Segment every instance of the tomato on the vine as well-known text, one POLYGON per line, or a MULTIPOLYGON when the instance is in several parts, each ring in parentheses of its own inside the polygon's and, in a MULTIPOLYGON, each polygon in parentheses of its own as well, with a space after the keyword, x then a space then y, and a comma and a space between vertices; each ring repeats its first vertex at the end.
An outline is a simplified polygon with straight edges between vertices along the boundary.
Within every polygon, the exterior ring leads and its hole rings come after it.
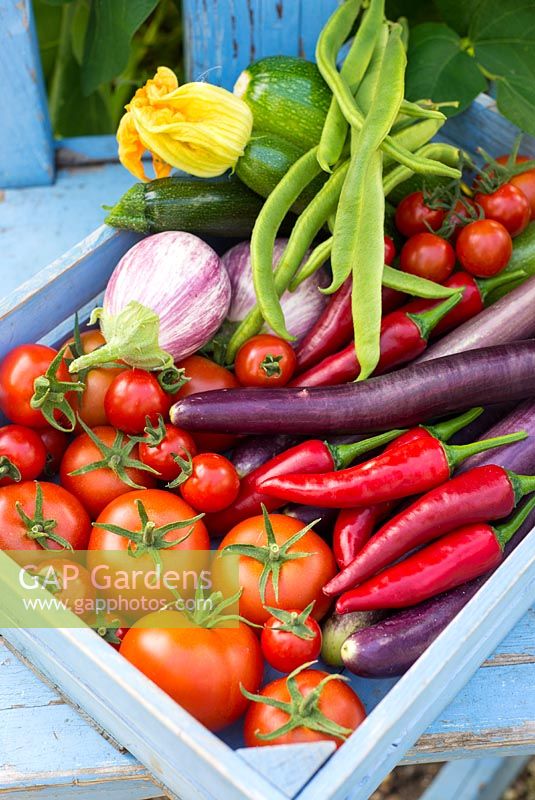
POLYGON ((268 334, 260 334, 253 337, 243 344, 236 355, 235 366, 236 377, 243 386, 256 387, 273 387, 286 385, 292 378, 297 365, 297 360, 294 350, 288 342, 274 335, 268 334))
POLYGON ((159 416, 167 417, 172 401, 171 395, 164 391, 153 373, 138 369, 130 369, 122 372, 113 379, 105 395, 104 406, 107 419, 110 425, 128 434, 141 434, 145 428, 147 416, 153 425, 157 424, 159 416))
POLYGON ((184 475, 186 479, 180 483, 180 492, 185 501, 198 511, 207 512, 216 512, 221 511, 231 505, 237 497, 240 486, 240 480, 234 465, 225 457, 216 453, 204 453, 193 457, 190 464, 186 467, 184 475))
POLYGON ((4 486, 15 482, 32 480, 38 477, 44 470, 46 461, 46 448, 37 430, 15 424, 0 427, 0 486, 4 486))
POLYGON ((93 617, 89 623, 94 629, 97 634, 115 649, 118 651, 123 640, 130 628, 128 623, 122 615, 109 611, 105 613, 100 613, 93 617))
POLYGON ((525 194, 516 186, 511 183, 506 183, 487 195, 479 191, 475 196, 475 202, 481 206, 487 219, 492 219, 502 224, 513 238, 526 228, 530 220, 531 212, 530 204, 525 194))
POLYGON ((191 624, 177 611, 167 611, 147 616, 128 631, 120 647, 120 653, 199 721, 212 731, 221 730, 237 720, 246 710, 248 702, 240 690, 241 686, 254 693, 262 680, 263 662, 258 638, 246 624, 240 622, 237 627, 205 627, 201 624, 191 624), (162 623, 162 614, 167 616, 162 623))
MULTIPOLYGON (((108 424, 104 404, 104 399, 107 391, 113 381, 126 367, 109 368, 97 367, 88 370, 83 377, 85 388, 82 394, 73 398, 72 406, 84 422, 90 427, 108 424)), ((99 330, 91 330, 80 333, 81 352, 77 355, 92 352, 107 343, 99 330)), ((64 354, 67 359, 75 357, 69 346, 64 354)), ((72 336, 65 344, 71 345, 75 342, 72 336)))
MULTIPOLYGON (((57 350, 41 344, 25 344, 16 347, 8 353, 0 365, 0 409, 12 422, 34 428, 45 428, 49 424, 43 415, 41 408, 33 408, 31 402, 35 392, 34 382, 38 378, 43 378, 58 354, 57 350)), ((57 380, 63 382, 72 382, 65 361, 62 358, 53 377, 57 380)), ((72 392, 67 392, 64 398, 68 401, 72 400, 72 392)), ((54 410, 54 419, 59 418, 59 412, 54 410)))
POLYGON ((296 609, 286 610, 267 608, 271 615, 265 623, 261 633, 261 645, 263 654, 267 662, 274 668, 282 672, 291 672, 304 664, 316 660, 320 654, 322 643, 322 634, 321 629, 317 622, 311 615, 313 602, 302 611, 296 609))
POLYGON ((401 250, 400 263, 402 271, 439 283, 444 282, 452 274, 455 264, 455 251, 447 240, 435 234, 428 232, 423 232, 415 235, 408 239, 401 250))
POLYGON ((114 499, 138 487, 150 488, 156 485, 156 477, 139 459, 138 445, 130 440, 122 433, 109 426, 99 426, 75 438, 68 447, 61 462, 60 477, 63 486, 77 497, 90 514, 94 518, 114 499), (80 474, 71 474, 80 470, 80 474))
POLYGON ((395 220, 396 226, 402 235, 408 238, 417 234, 429 231, 429 227, 437 231, 441 226, 445 217, 445 210, 438 208, 431 208, 425 203, 424 196, 422 191, 417 191, 408 195, 402 199, 397 207, 395 215, 395 220))
POLYGON ((47 477, 55 475, 59 470, 63 456, 69 444, 69 439, 65 433, 54 428, 50 427, 38 431, 46 450, 46 462, 44 472, 47 477))
MULTIPOLYGON (((535 169, 530 169, 515 175, 508 181, 522 191, 527 198, 530 205, 531 213, 531 219, 535 219, 535 169)), ((516 164, 523 163, 530 160, 527 156, 519 155, 516 158, 516 164)), ((502 164, 506 164, 509 159, 508 154, 497 158, 498 163, 502 164)))
MULTIPOLYGON (((229 388, 237 388, 239 384, 234 374, 224 367, 219 365, 207 358, 197 355, 192 355, 176 366, 185 371, 185 376, 189 379, 172 398, 174 402, 196 393, 229 388)), ((232 447, 236 440, 235 436, 224 434, 201 432, 193 435, 199 452, 223 452, 232 447)))
POLYGON ((67 549, 82 550, 86 549, 91 532, 91 523, 87 513, 76 497, 61 486, 46 482, 28 481, 0 488, 0 549, 9 550, 63 550, 67 549))
POLYGON ((465 270, 477 277, 489 277, 495 275, 505 268, 512 254, 512 238, 504 226, 494 220, 483 219, 474 221, 461 230, 456 243, 456 253, 459 261, 465 270))
POLYGON ((243 520, 221 540, 219 550, 233 553, 235 544, 239 546, 239 582, 243 589, 240 599, 240 613, 247 619, 258 624, 264 624, 270 615, 264 605, 283 609, 304 608, 311 602, 315 601, 313 616, 320 620, 330 607, 330 600, 323 594, 322 587, 336 573, 336 564, 331 550, 324 540, 312 530, 305 528, 299 520, 283 514, 266 514, 243 520), (294 542, 288 545, 288 541, 297 534, 301 534, 294 542), (299 552, 303 557, 286 559, 299 552), (251 555, 242 555, 245 546, 251 555), (262 585, 265 589, 262 597, 262 585), (275 593, 274 581, 277 589, 275 593))
POLYGON ((386 265, 391 265, 393 262, 396 255, 396 249, 395 244, 392 238, 385 234, 384 237, 384 244, 385 250, 384 261, 386 265))
POLYGON ((253 696, 248 691, 244 694, 252 701, 244 719, 244 740, 247 747, 287 744, 306 743, 321 741, 333 741, 338 748, 344 741, 365 719, 366 712, 360 698, 341 676, 314 669, 302 669, 285 678, 276 679, 264 687, 258 695, 253 696), (285 708, 280 707, 281 702, 285 704, 285 708), (289 683, 293 690, 290 695, 289 683))
POLYGON ((152 426, 146 429, 146 441, 141 442, 139 446, 139 457, 143 464, 155 470, 158 474, 158 478, 167 482, 175 480, 182 473, 182 468, 173 456, 177 456, 181 459, 186 460, 197 453, 196 443, 189 433, 169 423, 165 424, 161 418, 158 426, 152 426))

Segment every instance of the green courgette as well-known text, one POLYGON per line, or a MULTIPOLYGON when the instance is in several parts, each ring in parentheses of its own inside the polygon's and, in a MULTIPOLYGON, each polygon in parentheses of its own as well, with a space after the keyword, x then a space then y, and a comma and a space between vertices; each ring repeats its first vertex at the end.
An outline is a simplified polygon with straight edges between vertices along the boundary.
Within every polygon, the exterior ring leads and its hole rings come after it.
POLYGON ((299 147, 302 153, 318 144, 329 107, 332 95, 315 64, 300 58, 285 56, 272 56, 254 62, 241 73, 234 87, 234 93, 245 101, 252 111, 256 131, 282 136, 299 147))
POLYGON ((199 179, 188 176, 177 176, 136 184, 129 189, 112 209, 106 219, 106 223, 117 228, 123 228, 143 233, 153 233, 170 230, 178 230, 222 237, 246 237, 250 235, 257 216, 263 204, 263 199, 248 188, 237 177, 228 175, 221 178, 209 179, 199 179))
MULTIPOLYGON (((245 185, 264 198, 268 196, 288 170, 303 153, 302 149, 282 137, 253 130, 253 134, 247 146, 244 154, 236 164, 236 174, 245 185)), ((317 193, 328 176, 322 175, 312 181, 293 208, 297 213, 304 209, 317 193)))

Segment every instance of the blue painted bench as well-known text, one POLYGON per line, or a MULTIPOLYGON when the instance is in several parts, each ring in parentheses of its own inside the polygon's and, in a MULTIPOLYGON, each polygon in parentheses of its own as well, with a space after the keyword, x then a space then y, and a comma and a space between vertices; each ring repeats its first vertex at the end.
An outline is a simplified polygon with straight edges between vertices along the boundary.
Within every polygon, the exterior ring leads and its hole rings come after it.
MULTIPOLYGON (((0 75, 4 89, 3 113, 9 112, 0 129, 0 185, 7 188, 0 198, 0 226, 4 258, 0 269, 6 294, 92 231, 102 220, 101 204, 113 202, 131 183, 131 178, 116 162, 113 136, 53 142, 50 133, 29 3, 6 0, 0 4, 0 75)), ((97 732, 87 717, 67 704, 60 695, 0 642, 0 799, 102 797, 121 800, 156 797, 162 793, 148 771, 130 754, 97 732)), ((451 760, 425 795, 425 800, 444 800, 453 796, 465 800, 496 800, 535 748, 534 698, 535 672, 535 620, 531 609, 405 755, 401 763, 451 760)), ((336 0, 294 0, 278 3, 267 0, 228 3, 214 0, 184 0, 187 73, 196 77, 216 62, 222 68, 209 76, 228 86, 251 57, 271 52, 299 52, 309 57, 319 29, 336 0), (227 42, 236 40, 237 47, 229 48, 227 42)), ((290 798, 303 791, 303 798, 322 797, 332 788, 329 773, 313 788, 307 783, 332 753, 328 745, 315 748, 270 748, 270 752, 237 749, 238 763, 251 766, 251 797, 290 798), (274 787, 269 795, 260 793, 275 774, 282 791, 274 787)), ((489 151, 500 152, 512 133, 501 120, 487 130, 481 126, 486 102, 450 126, 451 133, 470 142, 476 134, 489 151)), ((399 729, 383 763, 368 768, 369 791, 391 765, 399 761, 394 749, 404 752, 411 733, 399 729)), ((8 634, 13 648, 29 655, 50 678, 49 663, 44 651, 36 658, 30 641, 8 634)), ((374 707, 391 684, 367 681, 358 684, 369 709, 374 707)), ((84 687, 75 688, 64 675, 56 681, 76 702, 85 703, 84 687)), ((481 657, 463 669, 466 676, 451 676, 459 689, 489 650, 483 648, 481 657)), ((510 626, 505 617, 491 634, 496 642, 510 626)), ((437 680, 437 695, 447 697, 447 676, 437 680)), ((96 234, 91 247, 108 240, 108 232, 96 234)), ((18 335, 15 313, 7 339, 18 335)), ((357 790, 359 799, 369 795, 365 785, 357 790)), ((433 703, 427 704, 424 712, 431 721, 433 703)), ((31 295, 31 283, 16 296, 31 295)), ((533 594, 532 581, 521 590, 533 594)), ((159 764, 151 764, 151 771, 161 774, 159 764)), ((209 797, 197 787, 194 796, 209 797)), ((46 307, 46 295, 41 295, 40 307, 46 307)))

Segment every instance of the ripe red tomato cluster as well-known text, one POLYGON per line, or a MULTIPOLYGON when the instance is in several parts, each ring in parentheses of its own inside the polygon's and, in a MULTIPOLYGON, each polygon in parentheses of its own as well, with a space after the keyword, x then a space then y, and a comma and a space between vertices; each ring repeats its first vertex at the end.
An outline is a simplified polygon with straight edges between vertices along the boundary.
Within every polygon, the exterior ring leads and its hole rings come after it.
MULTIPOLYGON (((279 737, 277 730, 299 713, 289 700, 298 691, 317 720, 333 721, 350 733, 366 715, 358 696, 342 681, 327 680, 326 673, 308 668, 321 651, 322 635, 318 622, 327 612, 330 602, 321 589, 337 571, 332 550, 320 536, 286 514, 252 515, 229 530, 219 544, 220 555, 237 552, 240 591, 238 620, 232 627, 225 626, 226 605, 214 613, 189 616, 184 609, 162 610, 144 617, 140 626, 132 614, 99 609, 98 602, 137 597, 135 589, 96 586, 92 576, 102 552, 112 551, 135 556, 131 572, 148 565, 157 550, 207 551, 211 546, 203 513, 216 514, 235 503, 241 485, 233 464, 221 453, 235 443, 235 438, 219 434, 192 435, 171 424, 168 411, 175 400, 195 392, 242 386, 282 386, 290 380, 297 365, 293 349, 285 342, 266 333, 252 338, 239 352, 234 373, 198 354, 178 365, 189 380, 172 395, 154 373, 121 365, 94 368, 81 375, 69 375, 69 358, 105 344, 99 331, 88 331, 69 339, 63 352, 32 343, 14 348, 0 365, 0 409, 11 421, 0 429, 0 549, 53 552, 29 571, 35 581, 83 618, 102 637, 209 728, 217 731, 245 715, 245 742, 256 745, 329 739, 339 745, 344 739, 300 724, 279 737), (37 383, 51 380, 74 413, 71 433, 64 405, 46 418, 35 400, 37 383), (265 664, 290 676, 273 681, 260 690, 265 664), (289 704, 287 713, 269 704, 272 697, 289 704), (85 558, 75 558, 75 551, 87 551, 85 558), (273 560, 266 582, 261 577, 273 560), (163 623, 161 615, 170 615, 170 624, 163 623)), ((147 593, 161 604, 174 600, 168 588, 155 587, 147 593)), ((221 574, 215 569, 214 590, 225 585, 224 557, 219 559, 221 574)), ((394 257, 393 243, 385 241, 385 261, 394 257)))
MULTIPOLYGON (((420 191, 411 193, 401 200, 396 210, 395 221, 397 229, 407 239, 400 252, 400 266, 403 271, 441 283, 449 279, 458 261, 462 268, 476 277, 490 277, 500 272, 507 266, 512 254, 512 239, 521 233, 535 216, 535 169, 511 177, 508 181, 496 186, 489 182, 494 173, 489 167, 481 178, 475 179, 473 198, 454 199, 449 208, 446 198, 428 198, 420 191)), ((507 164, 508 156, 502 156, 496 160, 501 164, 507 164)), ((519 156, 516 163, 527 161, 527 157, 519 156)))

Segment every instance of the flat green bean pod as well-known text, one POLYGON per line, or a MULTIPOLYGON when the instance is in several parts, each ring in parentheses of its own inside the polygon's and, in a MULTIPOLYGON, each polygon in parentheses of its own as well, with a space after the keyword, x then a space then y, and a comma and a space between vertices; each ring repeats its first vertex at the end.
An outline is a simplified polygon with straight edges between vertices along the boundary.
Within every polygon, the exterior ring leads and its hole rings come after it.
MULTIPOLYGON (((460 150, 452 145, 441 143, 430 143, 421 147, 416 154, 426 157, 431 157, 449 165, 455 167, 459 164, 460 154, 460 150)), ((413 175, 414 171, 408 167, 401 165, 397 165, 384 176, 383 181, 384 196, 388 196, 395 188, 413 175)))

